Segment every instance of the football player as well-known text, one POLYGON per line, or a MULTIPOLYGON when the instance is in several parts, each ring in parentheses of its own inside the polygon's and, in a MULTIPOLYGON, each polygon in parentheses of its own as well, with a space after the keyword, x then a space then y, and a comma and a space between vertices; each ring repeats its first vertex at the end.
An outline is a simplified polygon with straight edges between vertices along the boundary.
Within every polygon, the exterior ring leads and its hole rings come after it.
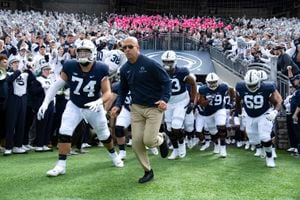
POLYGON ((75 129, 82 119, 88 122, 96 131, 97 136, 107 149, 113 162, 116 167, 122 167, 124 166, 123 162, 115 151, 112 138, 108 128, 107 121, 103 104, 111 98, 111 92, 110 83, 108 77, 108 66, 102 63, 94 61, 93 54, 93 50, 94 44, 89 40, 83 40, 76 50, 77 60, 70 60, 65 62, 59 79, 51 85, 42 105, 39 110, 38 115, 39 119, 43 118, 49 103, 54 97, 57 91, 67 83, 70 88, 70 98, 63 113, 61 126, 59 132, 59 159, 55 167, 47 172, 47 176, 57 176, 66 172, 66 163, 67 155, 70 151, 71 145, 71 137, 75 129))
POLYGON ((163 53, 161 57, 162 62, 164 67, 168 73, 171 79, 172 87, 172 92, 171 97, 167 105, 167 109, 165 112, 165 118, 164 118, 166 125, 168 135, 173 146, 173 151, 168 159, 172 160, 185 157, 186 153, 183 130, 182 131, 185 115, 187 109, 193 109, 195 102, 197 90, 196 89, 196 82, 194 78, 190 73, 188 69, 184 67, 178 67, 176 62, 177 58, 175 51, 169 50, 163 53), (191 99, 187 88, 186 84, 189 84, 191 87, 191 99))
POLYGON ((245 74, 244 81, 236 83, 236 89, 237 93, 236 98, 236 104, 237 112, 241 114, 241 108, 244 107, 246 114, 245 118, 246 124, 246 130, 251 144, 259 144, 261 143, 266 154, 266 163, 267 167, 275 167, 275 162, 272 156, 272 144, 271 133, 274 121, 278 113, 281 108, 282 98, 278 91, 275 87, 275 85, 266 82, 262 82, 256 70, 250 70, 245 74))
POLYGON ((198 91, 199 93, 199 104, 204 107, 204 112, 203 112, 205 123, 211 135, 212 140, 215 144, 213 153, 219 153, 220 157, 224 158, 227 156, 225 139, 227 134, 226 123, 226 111, 224 105, 224 97, 228 94, 232 100, 233 96, 233 88, 229 88, 227 84, 223 83, 219 83, 219 79, 218 75, 212 72, 206 76, 206 84, 200 87, 198 91), (220 138, 220 144, 218 143, 220 138))

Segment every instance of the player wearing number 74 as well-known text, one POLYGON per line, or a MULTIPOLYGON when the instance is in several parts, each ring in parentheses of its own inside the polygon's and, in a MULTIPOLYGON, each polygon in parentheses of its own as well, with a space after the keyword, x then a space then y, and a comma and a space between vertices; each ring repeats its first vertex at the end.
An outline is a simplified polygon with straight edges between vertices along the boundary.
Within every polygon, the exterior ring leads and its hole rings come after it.
POLYGON ((65 62, 59 78, 49 89, 49 92, 47 93, 43 103, 38 112, 38 119, 42 119, 49 103, 54 98, 57 91, 67 83, 70 88, 70 98, 63 113, 61 126, 59 130, 59 152, 58 161, 55 167, 47 172, 47 176, 57 176, 66 173, 66 159, 71 147, 71 137, 76 127, 83 119, 91 125, 96 131, 97 137, 104 145, 106 147, 113 162, 116 167, 123 167, 123 162, 116 153, 113 146, 113 142, 107 125, 107 121, 103 104, 111 98, 111 91, 110 83, 108 78, 109 72, 108 66, 100 62, 95 62, 93 58, 93 43, 89 40, 85 40, 77 47, 76 52, 77 60, 70 60, 65 62))
POLYGON ((272 146, 271 133, 274 121, 281 107, 282 99, 274 84, 266 82, 261 81, 257 71, 252 69, 252 70, 247 71, 243 81, 236 83, 236 90, 237 91, 236 98, 236 105, 237 113, 241 114, 241 108, 244 107, 246 114, 246 131, 248 135, 250 143, 254 145, 262 144, 263 148, 266 153, 266 163, 267 167, 275 167, 274 159, 272 156, 272 146))

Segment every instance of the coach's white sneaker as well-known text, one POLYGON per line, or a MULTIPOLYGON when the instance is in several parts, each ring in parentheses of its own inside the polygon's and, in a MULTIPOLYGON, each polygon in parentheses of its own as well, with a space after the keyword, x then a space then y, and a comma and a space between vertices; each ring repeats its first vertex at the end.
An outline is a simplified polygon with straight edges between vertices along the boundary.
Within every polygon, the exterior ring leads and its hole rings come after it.
POLYGON ((220 157, 225 158, 227 157, 226 146, 224 145, 220 145, 220 157))
POLYGON ((214 142, 214 148, 213 153, 215 154, 219 154, 220 152, 220 145, 219 144, 215 144, 214 142))
POLYGON ((120 150, 119 152, 119 156, 121 160, 125 160, 126 158, 126 151, 124 150, 120 150))
POLYGON ((178 150, 179 156, 180 158, 184 158, 186 155, 186 147, 184 142, 183 144, 179 144, 179 146, 178 150))
POLYGON ((266 157, 266 163, 267 167, 274 168, 276 166, 275 163, 274 158, 272 157, 266 157))
POLYGON ((170 160, 174 160, 179 158, 178 148, 174 149, 176 148, 174 148, 171 154, 168 158, 170 160))
POLYGON ((62 166, 58 165, 57 164, 54 168, 48 171, 47 171, 46 175, 50 177, 54 177, 65 174, 66 170, 66 168, 62 166))
POLYGON ((109 153, 110 156, 115 166, 120 168, 124 167, 124 163, 121 159, 116 152, 114 153, 109 153))

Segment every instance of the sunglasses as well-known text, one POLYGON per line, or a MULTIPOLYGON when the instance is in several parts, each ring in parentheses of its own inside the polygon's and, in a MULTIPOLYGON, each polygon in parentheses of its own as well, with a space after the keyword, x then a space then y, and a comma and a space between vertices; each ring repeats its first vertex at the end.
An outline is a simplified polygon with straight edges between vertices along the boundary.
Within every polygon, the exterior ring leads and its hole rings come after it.
POLYGON ((122 46, 123 51, 124 50, 128 48, 131 49, 135 48, 134 47, 133 45, 124 45, 126 46, 122 46))

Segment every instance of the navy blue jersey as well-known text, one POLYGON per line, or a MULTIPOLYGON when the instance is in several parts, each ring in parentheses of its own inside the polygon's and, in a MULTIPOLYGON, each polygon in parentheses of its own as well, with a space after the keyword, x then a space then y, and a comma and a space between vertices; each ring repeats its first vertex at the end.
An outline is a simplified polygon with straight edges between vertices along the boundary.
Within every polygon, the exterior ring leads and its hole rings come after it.
MULTIPOLYGON (((129 111, 130 111, 131 99, 130 91, 129 91, 125 99, 123 106, 129 111)), ((116 94, 118 94, 118 93, 120 86, 120 81, 113 83, 112 86, 112 92, 116 94)))
POLYGON ((189 70, 187 68, 183 67, 178 67, 176 66, 173 74, 169 74, 170 78, 171 78, 172 90, 172 96, 181 94, 185 92, 186 92, 187 88, 185 80, 186 76, 190 75, 189 74, 189 70))
POLYGON ((240 81, 242 82, 238 82, 236 86, 236 90, 238 94, 243 102, 243 106, 248 116, 252 117, 256 117, 260 116, 266 112, 271 106, 269 102, 269 98, 276 89, 274 84, 267 82, 262 82, 260 87, 257 91, 253 92, 249 91, 244 81, 240 81))
POLYGON ((226 95, 224 98, 225 109, 232 109, 233 107, 233 103, 231 99, 230 100, 230 96, 226 95))
POLYGON ((139 55, 137 61, 134 63, 130 63, 128 60, 120 69, 120 76, 121 84, 116 104, 119 108, 124 102, 129 90, 131 91, 132 103, 135 104, 151 107, 155 107, 158 106, 154 103, 159 100, 163 100, 167 103, 171 95, 171 82, 169 76, 165 70, 160 64, 153 60, 143 55, 139 55))
POLYGON ((64 63, 62 71, 68 76, 68 84, 70 88, 70 99, 77 107, 84 108, 86 103, 97 100, 100 96, 101 86, 101 82, 104 77, 108 76, 108 66, 101 62, 94 62, 90 71, 88 72, 82 72, 82 71, 78 62, 74 60, 69 60, 64 63))
POLYGON ((208 100, 209 100, 209 104, 204 108, 204 113, 203 111, 204 116, 208 116, 213 114, 224 107, 224 97, 226 96, 228 89, 228 88, 227 84, 222 83, 214 90, 212 90, 205 85, 201 86, 198 90, 199 94, 203 96, 208 100))

